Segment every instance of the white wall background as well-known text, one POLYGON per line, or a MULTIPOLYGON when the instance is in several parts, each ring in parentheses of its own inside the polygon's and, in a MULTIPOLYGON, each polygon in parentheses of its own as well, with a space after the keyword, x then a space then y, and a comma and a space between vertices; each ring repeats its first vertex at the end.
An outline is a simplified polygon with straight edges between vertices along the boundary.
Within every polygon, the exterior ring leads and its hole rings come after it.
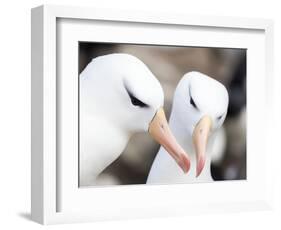
MULTIPOLYGON (((17 229, 22 228, 37 229, 41 226, 29 221, 30 197, 30 8, 43 4, 64 4, 108 8, 137 10, 194 14, 271 18, 275 20, 275 83, 275 96, 280 99, 281 71, 280 65, 281 53, 281 19, 280 8, 277 1, 266 0, 260 1, 233 0, 229 1, 220 0, 204 1, 200 0, 194 1, 183 1, 175 0, 163 1, 141 0, 137 1, 109 0, 98 1, 94 0, 51 0, 47 1, 25 0, 10 0, 1 2, 0 15, 0 40, 0 80, 0 100, 1 104, 0 121, 0 179, 1 183, 0 192, 0 229, 17 229)), ((150 229, 154 228, 169 229, 181 228, 190 229, 214 229, 237 229, 241 228, 260 229, 276 229, 281 227, 281 181, 279 177, 281 173, 279 165, 281 161, 280 138, 280 123, 276 119, 281 116, 280 107, 276 105, 275 117, 276 121, 275 141, 276 158, 274 168, 276 175, 275 196, 275 211, 262 212, 193 216, 175 218, 140 220, 120 221, 73 225, 48 226, 47 228, 58 229, 75 229, 82 227, 86 229, 150 229)))

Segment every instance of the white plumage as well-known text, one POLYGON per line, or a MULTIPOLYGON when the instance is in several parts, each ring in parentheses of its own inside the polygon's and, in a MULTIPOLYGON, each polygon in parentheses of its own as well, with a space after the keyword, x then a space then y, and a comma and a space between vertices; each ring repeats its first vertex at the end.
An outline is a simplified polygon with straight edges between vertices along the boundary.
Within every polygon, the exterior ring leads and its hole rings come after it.
POLYGON ((152 166, 148 178, 147 183, 158 183, 162 184, 171 183, 181 183, 204 182, 213 181, 210 170, 213 144, 216 138, 216 133, 222 125, 227 114, 228 102, 228 94, 226 89, 222 84, 211 78, 203 74, 196 72, 191 72, 184 75, 177 87, 174 96, 173 104, 169 124, 171 129, 179 143, 190 156, 191 164, 189 172, 185 175, 161 146, 152 166))
POLYGON ((125 54, 112 54, 94 58, 80 74, 80 180, 79 182, 80 186, 88 186, 95 185, 96 178, 102 171, 122 153, 131 135, 136 132, 143 131, 148 131, 158 142, 166 147, 170 153, 181 157, 178 162, 182 162, 182 167, 187 164, 186 155, 176 142, 170 132, 162 108, 164 98, 162 88, 159 82, 143 62, 131 55, 125 54))

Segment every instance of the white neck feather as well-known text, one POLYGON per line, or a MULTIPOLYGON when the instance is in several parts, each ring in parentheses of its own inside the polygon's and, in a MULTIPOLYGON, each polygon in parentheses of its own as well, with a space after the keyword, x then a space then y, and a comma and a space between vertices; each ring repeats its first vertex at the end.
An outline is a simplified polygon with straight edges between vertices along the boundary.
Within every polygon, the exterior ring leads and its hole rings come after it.
POLYGON ((80 175, 80 180, 79 182, 80 186, 89 186, 94 185, 97 177, 100 173, 116 159, 118 158, 126 146, 129 139, 130 135, 115 125, 110 123, 109 121, 100 116, 88 116, 87 113, 80 112, 80 116, 83 116, 83 119, 80 119, 80 175))

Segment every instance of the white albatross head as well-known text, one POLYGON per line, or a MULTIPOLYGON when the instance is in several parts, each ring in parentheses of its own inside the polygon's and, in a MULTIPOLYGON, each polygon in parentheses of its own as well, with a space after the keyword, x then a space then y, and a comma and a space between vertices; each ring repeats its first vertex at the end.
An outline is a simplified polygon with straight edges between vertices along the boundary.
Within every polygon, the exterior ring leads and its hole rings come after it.
POLYGON ((129 134, 142 131, 148 131, 154 139, 164 147, 171 155, 185 172, 189 171, 190 164, 188 156, 185 152, 178 144, 170 130, 167 122, 163 108, 164 96, 162 88, 159 82, 145 64, 137 58, 128 54, 110 54, 95 58, 90 62, 80 75, 80 97, 84 99, 80 106, 85 112, 91 116, 101 115, 118 129, 121 129, 129 134))
POLYGON ((209 137, 217 130, 221 127, 225 119, 227 112, 229 99, 227 90, 221 83, 199 72, 189 72, 183 76, 176 89, 174 97, 173 108, 173 112, 174 120, 180 124, 190 138, 191 137, 196 156, 196 176, 199 176, 204 167, 206 158, 206 150, 209 137))

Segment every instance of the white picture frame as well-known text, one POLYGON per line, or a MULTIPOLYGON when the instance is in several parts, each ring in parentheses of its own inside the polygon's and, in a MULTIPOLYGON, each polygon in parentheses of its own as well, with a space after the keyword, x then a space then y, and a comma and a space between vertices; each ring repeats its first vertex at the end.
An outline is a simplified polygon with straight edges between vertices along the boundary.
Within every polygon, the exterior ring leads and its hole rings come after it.
MULTIPOLYGON (((251 19, 241 18, 179 15, 105 10, 86 8, 46 5, 32 9, 32 131, 31 208, 32 219, 42 224, 52 224, 100 220, 181 215, 200 213, 267 209, 272 207, 272 178, 271 163, 272 159, 271 138, 273 103, 272 89, 273 79, 273 22, 265 19, 251 19), (70 46, 81 39, 88 40, 96 40, 97 35, 91 30, 98 29, 88 23, 100 22, 114 30, 114 28, 122 29, 123 35, 112 37, 111 32, 105 33, 100 32, 98 40, 102 41, 153 44, 185 45, 237 47, 249 49, 249 56, 247 64, 247 96, 248 100, 247 151, 247 181, 236 181, 218 182, 210 184, 198 184, 120 186, 114 187, 81 189, 75 187, 77 170, 71 166, 76 165, 75 161, 69 160, 70 164, 63 166, 68 170, 69 180, 65 176, 66 172, 60 172, 57 161, 65 159, 57 157, 58 141, 57 133, 59 125, 57 119, 58 107, 57 98, 60 91, 56 77, 58 73, 57 59, 58 45, 58 33, 65 33, 69 39, 61 41, 67 46, 67 61, 73 61, 76 55, 77 47, 70 46), (174 40, 180 36, 160 36, 171 30, 177 33, 179 27, 182 34, 187 29, 195 31, 189 40, 174 40), (136 34, 149 29, 150 36, 130 37, 130 28, 136 28, 136 34), (259 120, 263 120, 259 133, 254 129, 259 120), (207 190, 210 196, 202 197, 202 192, 207 190), (188 192, 192 199, 183 199, 188 192), (267 107, 259 112, 258 106, 267 107), (223 39, 221 33, 226 33, 223 39), (258 147, 253 143, 260 143, 258 147), (260 104, 254 104, 258 100, 260 104)), ((75 87, 70 81, 68 90, 71 96, 75 87)), ((73 157, 77 149, 75 143, 69 147, 73 149, 73 157)), ((77 130, 74 123, 73 136, 77 130)))

